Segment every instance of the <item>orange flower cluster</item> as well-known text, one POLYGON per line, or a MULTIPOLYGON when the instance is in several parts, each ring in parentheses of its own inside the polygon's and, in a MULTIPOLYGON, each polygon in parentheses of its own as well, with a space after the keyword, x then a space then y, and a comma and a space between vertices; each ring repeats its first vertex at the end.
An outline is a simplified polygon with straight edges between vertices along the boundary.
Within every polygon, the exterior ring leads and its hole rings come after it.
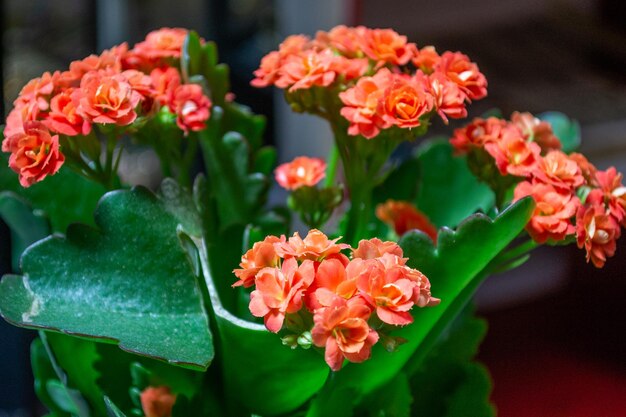
POLYGON ((292 35, 282 43, 277 51, 273 51, 264 57, 251 83, 257 87, 275 86, 292 92, 313 87, 341 86, 339 97, 344 107, 340 111, 341 115, 350 122, 348 133, 352 135, 361 135, 368 139, 375 138, 381 130, 396 126, 409 129, 420 125, 435 112, 447 123, 448 118, 461 118, 467 116, 466 103, 487 96, 487 81, 476 65, 465 55, 458 52, 445 52, 440 56, 431 45, 420 49, 405 37, 390 29, 370 29, 362 26, 354 27, 338 26, 327 32, 319 31, 314 40, 302 35, 292 35))
POLYGON ((24 86, 7 118, 2 147, 2 152, 11 152, 10 167, 19 174, 21 184, 26 187, 56 172, 63 163, 64 157, 59 148, 58 135, 70 137, 90 134, 93 124, 129 126, 139 117, 151 117, 162 107, 166 107, 177 116, 177 124, 184 132, 201 130, 210 116, 211 102, 198 84, 183 84, 178 61, 187 30, 164 28, 153 32, 131 50, 125 43, 115 46, 99 55, 91 55, 81 60, 72 62, 67 71, 45 72, 41 77, 33 79, 24 86))
POLYGON ((290 162, 279 165, 275 170, 275 179, 280 186, 288 190, 294 190, 303 186, 313 187, 325 177, 326 164, 322 159, 316 158, 311 158, 304 156, 300 156, 290 162))
POLYGON ((491 156, 500 174, 515 179, 514 201, 530 195, 536 201, 536 207, 526 229, 537 243, 558 242, 575 235, 578 246, 586 249, 587 259, 600 269, 608 257, 614 256, 617 240, 621 233, 620 225, 626 227, 626 188, 622 184, 622 175, 612 167, 605 171, 599 171, 581 154, 575 153, 568 155, 561 151, 560 141, 554 134, 549 123, 540 120, 528 113, 514 113, 510 121, 491 117, 487 119, 474 119, 472 123, 455 131, 451 143, 459 153, 477 152, 485 151, 491 156))
POLYGON ((310 332, 313 345, 325 349, 325 360, 334 371, 341 369, 344 359, 354 362, 362 362, 370 357, 371 347, 379 340, 379 334, 385 326, 403 326, 413 322, 410 311, 413 306, 424 307, 438 304, 439 300, 431 296, 429 280, 417 270, 408 267, 401 248, 393 242, 384 242, 378 239, 362 240, 355 250, 330 238, 314 228, 303 240, 296 232, 291 238, 268 236, 263 242, 257 242, 242 258, 240 268, 233 271, 239 280, 232 286, 253 287, 249 307, 252 314, 257 317, 263 317, 267 328, 274 333, 279 332, 294 315, 309 315, 314 323, 310 332), (348 258, 342 251, 348 249, 352 250, 352 259, 348 258), (372 329, 372 322, 382 324, 372 329))
POLYGON ((437 228, 433 225, 425 214, 420 211, 411 203, 404 201, 396 201, 390 199, 376 207, 376 216, 382 221, 386 223, 394 229, 395 233, 400 237, 410 230, 416 229, 421 231, 430 237, 433 242, 437 243, 437 228))

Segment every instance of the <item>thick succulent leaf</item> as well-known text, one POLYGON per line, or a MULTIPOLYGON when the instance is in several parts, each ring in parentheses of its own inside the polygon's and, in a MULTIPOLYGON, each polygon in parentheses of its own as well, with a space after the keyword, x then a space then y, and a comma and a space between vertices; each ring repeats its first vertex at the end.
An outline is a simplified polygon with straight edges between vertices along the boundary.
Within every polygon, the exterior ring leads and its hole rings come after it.
POLYGON ((579 123, 575 120, 571 119, 563 113, 552 111, 543 113, 537 116, 539 119, 550 123, 552 127, 554 134, 558 137, 561 142, 563 151, 567 153, 573 152, 580 146, 581 140, 581 131, 579 123))
POLYGON ((533 202, 529 199, 522 199, 504 211, 494 220, 480 214, 474 215, 461 223, 456 231, 444 228, 439 231, 437 248, 427 236, 420 232, 410 232, 404 235, 400 242, 409 265, 420 270, 430 278, 433 295, 442 299, 439 306, 413 310, 414 323, 394 332, 394 335, 409 340, 393 353, 386 352, 380 344, 373 347, 371 359, 361 364, 349 364, 335 376, 344 384, 355 386, 361 394, 367 394, 389 381, 403 368, 409 375, 418 366, 446 328, 462 309, 485 276, 481 273, 496 256, 522 231, 533 210, 533 202))
POLYGON ((101 201, 95 213, 95 219, 98 229, 82 225, 71 225, 66 237, 54 236, 38 242, 26 250, 22 258, 23 276, 5 276, 0 283, 0 311, 7 320, 19 326, 48 329, 118 343, 122 349, 181 365, 205 369, 213 358, 212 339, 202 301, 200 288, 177 234, 179 222, 152 193, 142 188, 108 193, 101 201))
POLYGON ((476 179, 467 166, 466 158, 453 156, 453 147, 445 140, 434 140, 426 143, 420 150, 418 156, 421 168, 421 173, 416 202, 417 207, 437 226, 455 227, 464 219, 478 210, 486 212, 494 205, 494 195, 490 188, 476 179))
MULTIPOLYGON (((485 334, 487 329, 486 321, 472 316, 472 309, 466 308, 464 312, 458 315, 454 321, 441 336, 436 345, 422 362, 420 367, 412 376, 410 382, 416 406, 413 411, 415 416, 446 416, 450 409, 450 399, 467 390, 468 377, 467 368, 476 366, 472 361, 485 334)), ((479 395, 473 402, 474 407, 470 410, 489 409, 488 395, 491 387, 487 386, 486 395, 479 395)))
MULTIPOLYGON (((282 345, 279 337, 268 331, 263 325, 247 321, 236 317, 223 307, 218 290, 218 284, 214 281, 233 280, 229 277, 213 276, 206 254, 208 250, 199 243, 205 279, 210 295, 213 316, 219 333, 221 366, 224 379, 223 387, 228 404, 242 408, 236 412, 251 412, 266 416, 277 415, 291 411, 302 405, 322 387, 327 378, 329 371, 321 356, 314 350, 291 349, 282 345)), ((226 287, 225 291, 233 292, 231 288, 226 287)), ((236 414, 235 410, 231 410, 231 414, 236 414)))
POLYGON ((70 414, 65 412, 59 407, 51 396, 46 387, 49 380, 59 380, 50 361, 46 350, 40 339, 35 339, 31 345, 31 363, 34 379, 34 386, 35 392, 40 401, 54 414, 60 417, 70 417, 70 414))
POLYGON ((19 260, 24 250, 33 243, 47 236, 50 230, 48 219, 43 216, 41 211, 33 210, 29 204, 22 198, 12 192, 6 191, 0 193, 0 217, 9 227, 11 234, 12 268, 13 271, 19 271, 19 260))
POLYGON ((99 199, 106 191, 102 186, 86 179, 75 173, 65 166, 57 174, 48 177, 43 181, 24 189, 19 183, 17 174, 9 168, 7 154, 0 153, 0 191, 12 191, 21 196, 31 203, 34 209, 43 210, 49 218, 54 232, 64 232, 70 223, 79 222, 87 224, 93 224, 92 214, 99 199))

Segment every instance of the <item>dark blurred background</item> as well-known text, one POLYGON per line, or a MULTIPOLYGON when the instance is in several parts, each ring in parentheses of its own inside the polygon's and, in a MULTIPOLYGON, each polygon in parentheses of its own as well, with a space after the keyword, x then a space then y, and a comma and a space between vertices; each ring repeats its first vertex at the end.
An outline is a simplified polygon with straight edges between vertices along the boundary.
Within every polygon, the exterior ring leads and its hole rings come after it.
MULTIPOLYGON (((469 106, 471 117, 498 106, 506 116, 515 110, 537 112, 559 110, 582 122, 583 151, 600 169, 613 165, 626 173, 626 2, 615 0, 444 0, 433 2, 392 0, 177 0, 3 0, 1 12, 1 114, 5 115, 23 84, 44 72, 67 68, 69 63, 125 40, 132 45, 151 30, 165 26, 189 27, 218 43, 222 60, 231 66, 232 88, 239 102, 268 117, 267 143, 279 145, 281 161, 301 154, 324 155, 332 139, 328 127, 312 117, 290 114, 278 91, 251 89, 248 84, 262 56, 292 32, 312 35, 318 29, 328 29, 340 23, 393 28, 421 46, 432 44, 439 50, 461 50, 477 62, 489 81, 489 98, 469 106)), ((540 249, 526 265, 510 274, 491 277, 475 297, 481 313, 491 324, 479 358, 489 366, 494 380, 493 399, 501 416, 600 417, 626 417, 626 239, 621 239, 616 256, 600 272, 584 262, 584 253, 574 247, 540 249)), ((14 328, 0 320, 0 417, 42 415, 34 397, 28 357, 28 345, 33 333, 14 328)), ((9 233, 0 221, 0 273, 9 272, 9 233)), ((136 181, 154 185, 153 170, 145 169, 136 181)), ((450 132, 451 127, 434 126, 433 132, 450 132)), ((142 160, 150 167, 150 158, 130 159, 132 165, 142 160)))

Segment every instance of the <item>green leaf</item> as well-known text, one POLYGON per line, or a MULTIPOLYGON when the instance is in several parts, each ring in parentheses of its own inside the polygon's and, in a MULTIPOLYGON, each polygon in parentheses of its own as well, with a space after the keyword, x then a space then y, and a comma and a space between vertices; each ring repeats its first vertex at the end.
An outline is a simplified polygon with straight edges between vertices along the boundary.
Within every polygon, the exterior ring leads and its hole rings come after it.
POLYGON ((420 162, 421 172, 418 195, 415 201, 418 208, 427 215, 430 220, 439 227, 443 226, 454 227, 465 218, 479 210, 486 212, 494 205, 494 195, 488 186, 478 181, 467 166, 466 158, 453 156, 453 147, 445 140, 434 140, 425 144, 419 151, 418 158, 420 162))
MULTIPOLYGON (((372 417, 408 417, 411 415, 412 403, 414 402, 413 397, 407 376, 404 372, 399 372, 389 383, 383 386, 371 394, 365 404, 361 407, 361 411, 356 415, 368 415, 372 417)), ((418 401, 416 405, 422 407, 418 401)))
POLYGON ((181 52, 181 68, 184 78, 188 80, 192 76, 198 74, 200 70, 200 59, 201 49, 200 38, 196 32, 190 31, 186 37, 181 52))
POLYGON ((417 197, 419 181, 422 165, 417 157, 411 157, 403 162, 389 174, 383 183, 375 188, 373 194, 374 206, 379 203, 383 203, 389 199, 404 201, 414 201, 417 197))
POLYGON ((24 198, 32 204, 33 208, 44 211, 49 218, 54 232, 64 232, 70 223, 77 222, 88 224, 93 224, 92 214, 99 199, 106 191, 103 187, 80 176, 67 167, 63 167, 57 174, 48 177, 43 181, 24 189, 19 183, 17 174, 8 167, 8 155, 0 152, 0 191, 12 191, 24 198))
POLYGON ((53 380, 58 381, 58 378, 48 356, 48 354, 40 339, 34 339, 31 345, 31 363, 34 379, 34 386, 35 392, 40 401, 54 414, 60 417, 69 417, 70 415, 61 409, 52 398, 46 388, 48 381, 53 380))
POLYGON ((494 220, 477 213, 460 224, 456 231, 444 228, 439 231, 437 248, 428 237, 420 232, 408 232, 399 242, 404 251, 404 256, 409 258, 408 265, 418 269, 428 276, 432 285, 433 296, 440 298, 441 302, 438 306, 418 309, 413 312, 414 323, 395 331, 391 335, 409 340, 395 352, 389 354, 379 343, 373 347, 371 359, 361 364, 350 364, 336 375, 345 385, 354 385, 361 394, 367 394, 391 380, 402 369, 410 375, 419 365, 448 326, 465 305, 486 275, 481 273, 489 264, 523 229, 531 214, 534 206, 532 200, 528 198, 519 201, 505 210, 494 220))
POLYGON ((213 358, 212 339, 201 296, 201 290, 176 233, 179 222, 153 194, 141 187, 129 191, 117 191, 109 193, 102 199, 94 216, 99 229, 81 225, 71 225, 65 237, 53 236, 39 242, 27 249, 22 258, 23 276, 5 276, 0 283, 0 312, 10 322, 23 327, 48 329, 119 344, 122 349, 184 366, 205 369, 213 358))
POLYGON ((57 380, 51 380, 46 381, 46 389, 50 397, 60 409, 74 416, 82 417, 86 417, 90 416, 89 409, 79 391, 67 388, 63 383, 57 380))
MULTIPOLYGON (((240 319, 224 308, 220 299, 221 293, 218 289, 218 282, 232 282, 232 278, 225 276, 213 277, 207 256, 207 249, 201 241, 199 244, 205 280, 209 291, 213 313, 219 334, 221 364, 224 381, 222 385, 228 405, 241 408, 240 412, 253 412, 257 414, 270 416, 289 412, 302 405, 322 387, 328 375, 329 370, 321 355, 313 350, 292 349, 282 344, 278 336, 268 331, 263 325, 240 319)), ((220 285, 224 291, 235 292, 228 286, 220 285)), ((230 414, 237 414, 232 409, 230 414)))
POLYGON ((105 396, 104 399, 109 417, 126 417, 126 415, 120 411, 120 410, 109 398, 105 396))
POLYGON ((575 120, 571 119, 564 114, 563 113, 551 111, 552 112, 546 112, 538 115, 538 118, 551 124, 554 134, 558 137, 561 142, 563 152, 568 153, 575 151, 580 146, 581 140, 581 131, 579 123, 575 120))
POLYGON ((496 414, 494 407, 489 402, 492 384, 488 371, 484 366, 478 363, 467 363, 464 368, 462 383, 447 401, 447 412, 444 417, 464 417, 468 415, 470 409, 472 417, 494 417, 496 414))
POLYGON ((33 243, 47 236, 51 230, 47 219, 43 217, 41 211, 34 211, 27 202, 16 194, 12 192, 0 192, 0 217, 8 226, 11 232, 12 270, 18 273, 20 258, 25 249, 33 243))

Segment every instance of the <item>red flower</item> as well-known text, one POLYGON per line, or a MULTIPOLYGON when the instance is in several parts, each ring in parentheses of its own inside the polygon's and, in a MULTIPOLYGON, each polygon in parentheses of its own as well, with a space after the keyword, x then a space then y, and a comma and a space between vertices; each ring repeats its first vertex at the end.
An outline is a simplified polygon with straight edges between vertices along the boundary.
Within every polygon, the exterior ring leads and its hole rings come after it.
POLYGON ((48 175, 52 175, 56 173, 63 164, 65 159, 63 154, 59 151, 59 140, 58 135, 51 136, 50 133, 43 123, 35 121, 29 121, 24 124, 24 132, 17 133, 5 139, 2 144, 2 152, 10 152, 9 163, 10 168, 19 174, 19 182, 24 187, 28 187, 33 184, 42 180, 48 175))
POLYGON ((206 122, 210 116, 210 111, 212 104, 210 99, 204 94, 201 86, 196 84, 184 84, 177 87, 174 93, 171 110, 176 113, 177 117, 176 123, 186 134, 189 130, 196 131, 203 130, 206 126, 206 122))
POLYGON ((376 209, 376 215, 379 219, 392 227, 398 236, 401 236, 410 230, 416 229, 421 231, 430 237, 433 242, 437 242, 437 229, 429 220, 425 215, 409 202, 389 200, 383 204, 379 204, 376 209))
POLYGON ((140 398, 143 411, 146 417, 171 417, 173 407, 176 401, 176 395, 171 393, 169 387, 165 386, 160 386, 156 387, 150 386, 141 392, 140 398))
POLYGON ((616 240, 621 236, 621 230, 617 220, 606 211, 602 203, 583 206, 579 207, 576 218, 577 244, 579 248, 585 248, 587 262, 592 261, 597 268, 603 267, 607 258, 614 255, 616 248, 616 240))
POLYGON ((78 114, 78 110, 76 105, 76 101, 72 100, 73 88, 68 88, 53 97, 50 103, 50 111, 47 118, 43 123, 51 130, 68 136, 87 135, 91 130, 91 124, 78 114))
POLYGON ((267 329, 275 333, 281 329, 286 314, 297 312, 302 306, 302 298, 305 291, 313 281, 315 277, 315 269, 312 261, 304 261, 299 267, 296 259, 292 258, 284 261, 281 268, 262 268, 255 277, 255 289, 251 294, 249 307, 252 314, 257 317, 263 317, 267 329))
POLYGON ((597 171, 595 177, 596 182, 602 191, 611 215, 615 217, 617 221, 626 224, 626 188, 622 183, 622 174, 617 172, 613 166, 604 171, 597 171))
POLYGON ((371 309, 358 298, 347 300, 341 297, 336 297, 328 307, 316 310, 314 317, 314 326, 311 332, 313 342, 316 346, 325 348, 325 360, 333 371, 341 370, 344 358, 352 362, 362 362, 368 359, 371 353, 371 348, 378 340, 378 334, 370 328, 367 322, 371 313, 371 309))
POLYGON ((275 169, 275 179, 280 186, 288 190, 294 190, 303 186, 313 187, 325 177, 326 164, 322 159, 316 158, 311 158, 302 156, 296 158, 291 162, 282 164, 275 169))
POLYGON ((110 75, 99 72, 90 72, 83 77, 80 87, 73 92, 72 97, 78 107, 77 111, 80 116, 92 123, 113 124, 124 126, 131 124, 137 117, 135 110, 141 99, 141 95, 132 89, 126 78, 122 74, 110 75))
POLYGON ((454 135, 450 140, 456 151, 461 153, 465 153, 469 151, 471 147, 476 147, 481 148, 487 143, 499 141, 502 137, 508 126, 507 122, 501 119, 494 117, 490 117, 486 119, 476 118, 469 124, 461 128, 455 129, 454 135))
POLYGON ((469 60, 467 56, 459 52, 453 52, 447 51, 442 56, 436 68, 436 72, 441 72, 458 85, 467 95, 472 100, 480 99, 486 97, 487 93, 487 81, 485 77, 480 71, 477 65, 469 60))
POLYGON ((543 244, 549 239, 556 242, 563 240, 566 236, 574 233, 575 229, 571 220, 576 213, 580 204, 579 199, 568 192, 559 191, 549 184, 537 183, 531 183, 527 181, 523 181, 516 186, 514 193, 514 202, 526 196, 532 196, 535 201, 536 205, 535 209, 526 229, 534 240, 538 243, 543 244))

